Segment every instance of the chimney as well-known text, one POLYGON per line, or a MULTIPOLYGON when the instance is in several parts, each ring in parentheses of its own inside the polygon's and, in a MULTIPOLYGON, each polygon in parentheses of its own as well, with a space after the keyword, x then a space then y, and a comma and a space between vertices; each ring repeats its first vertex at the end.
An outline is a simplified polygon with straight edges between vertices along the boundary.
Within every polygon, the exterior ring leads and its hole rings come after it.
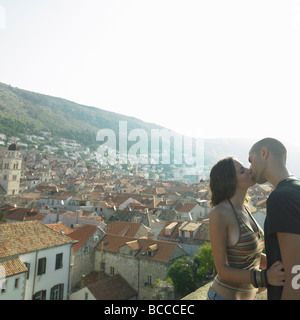
POLYGON ((154 240, 154 232, 150 231, 149 231, 147 235, 147 238, 153 240, 154 240))
POLYGON ((82 217, 83 213, 83 210, 77 210, 76 212, 79 217, 82 217))
POLYGON ((100 265, 100 280, 103 280, 104 278, 105 264, 106 263, 101 262, 100 265))
POLYGON ((76 223, 79 224, 79 218, 81 218, 83 213, 83 211, 81 210, 76 210, 76 223))
POLYGON ((83 288, 86 286, 86 277, 87 276, 83 275, 81 277, 81 282, 80 287, 83 288))

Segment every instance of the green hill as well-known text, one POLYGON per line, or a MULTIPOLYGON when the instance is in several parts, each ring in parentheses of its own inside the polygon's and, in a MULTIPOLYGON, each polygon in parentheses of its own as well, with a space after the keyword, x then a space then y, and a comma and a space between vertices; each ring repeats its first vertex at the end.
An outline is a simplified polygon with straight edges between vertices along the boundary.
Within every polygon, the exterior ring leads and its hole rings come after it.
MULTIPOLYGON (((127 121, 128 132, 134 129, 143 129, 148 133, 148 137, 151 138, 151 129, 163 129, 163 127, 134 118, 93 107, 81 105, 67 100, 24 90, 0 83, 0 133, 4 133, 9 137, 21 134, 34 134, 38 135, 43 131, 52 132, 52 137, 72 139, 94 151, 98 148, 99 144, 96 140, 97 132, 101 129, 113 129, 118 140, 119 125, 119 121, 127 121)), ((248 166, 248 152, 255 140, 251 139, 223 139, 204 139, 204 164, 208 172, 212 165, 222 158, 228 156, 235 156, 248 166)), ((292 145, 286 145, 289 153, 288 160, 288 167, 295 175, 300 176, 300 148, 292 145)), ((171 148, 171 159, 173 153, 175 154, 178 150, 171 148)), ((128 148, 136 142, 128 143, 128 148)))
POLYGON ((107 111, 98 108, 81 105, 64 99, 49 96, 24 90, 0 83, 0 132, 5 133, 8 137, 22 133, 29 133, 38 134, 42 131, 46 131, 51 132, 53 136, 74 139, 80 143, 90 147, 95 150, 98 145, 96 142, 96 133, 101 129, 106 128, 115 130, 118 134, 118 125, 119 121, 127 121, 128 129, 142 128, 148 132, 153 128, 162 128, 156 125, 144 122, 138 119, 107 111))

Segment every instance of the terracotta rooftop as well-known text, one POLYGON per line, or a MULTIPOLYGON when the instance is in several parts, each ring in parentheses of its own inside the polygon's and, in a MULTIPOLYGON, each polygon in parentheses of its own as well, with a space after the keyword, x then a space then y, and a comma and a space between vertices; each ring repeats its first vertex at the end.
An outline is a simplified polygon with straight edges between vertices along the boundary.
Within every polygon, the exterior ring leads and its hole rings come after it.
POLYGON ((137 291, 131 287, 127 281, 120 275, 115 275, 111 277, 98 281, 87 286, 90 291, 97 300, 127 300, 132 298, 137 295, 137 291))
POLYGON ((68 234, 68 238, 69 237, 74 240, 76 240, 79 242, 74 245, 74 250, 73 248, 74 253, 87 242, 87 241, 96 231, 98 227, 96 226, 87 224, 83 226, 68 234))
POLYGON ((5 273, 3 276, 1 273, 1 268, 0 271, 0 278, 4 276, 4 277, 8 277, 14 275, 21 274, 19 273, 27 272, 28 270, 25 266, 23 262, 18 258, 14 259, 13 259, 0 262, 0 266, 4 267, 5 273))
POLYGON ((143 190, 142 189, 142 194, 147 195, 162 195, 166 193, 164 189, 155 187, 149 187, 147 188, 143 190))
POLYGON ((59 234, 59 233, 49 228, 40 222, 38 221, 25 221, 21 222, 0 224, 0 236, 2 240, 0 242, 0 258, 44 249, 69 243, 75 242, 67 236, 59 234))
POLYGON ((108 234, 126 236, 131 237, 135 237, 138 231, 143 225, 142 223, 128 222, 119 221, 115 221, 107 225, 107 228, 106 233, 108 234))
POLYGON ((180 229, 184 231, 194 231, 198 230, 194 236, 194 240, 203 241, 209 241, 209 219, 202 219, 201 221, 197 222, 181 222, 167 221, 167 222, 158 235, 158 238, 165 238, 166 240, 170 239, 171 240, 179 239, 179 231, 180 229), (191 230, 186 230, 186 229, 190 229, 191 230))
POLYGON ((139 242, 137 241, 139 240, 132 240, 134 241, 130 241, 126 242, 126 245, 130 247, 133 251, 136 251, 140 249, 141 247, 139 242))
POLYGON ((193 203, 187 203, 183 204, 179 209, 178 207, 177 212, 185 213, 189 213, 197 204, 193 203))
POLYGON ((171 242, 158 240, 147 239, 141 238, 137 239, 124 236, 120 236, 107 234, 102 240, 99 244, 97 248, 106 251, 117 253, 120 251, 120 247, 127 244, 127 243, 135 240, 138 241, 140 249, 136 256, 139 258, 162 262, 166 263, 170 261, 175 249, 179 246, 178 243, 171 242), (146 253, 152 248, 156 248, 156 252, 152 257, 146 253))
POLYGON ((29 192, 31 193, 24 194, 19 197, 22 199, 36 199, 36 200, 40 199, 40 194, 41 196, 40 192, 29 192))
POLYGON ((200 223, 198 222, 188 221, 184 221, 180 227, 179 226, 179 230, 183 231, 192 232, 190 231, 195 231, 200 227, 200 223))
POLYGON ((52 224, 46 224, 46 226, 62 234, 64 234, 68 235, 68 234, 73 232, 74 231, 73 229, 68 227, 62 223, 56 223, 52 224))
POLYGON ((24 208, 20 207, 16 207, 9 205, 6 206, 1 208, 0 209, 5 215, 6 219, 19 221, 23 221, 40 220, 44 219, 44 215, 41 214, 37 211, 33 209, 24 208))
POLYGON ((167 221, 165 225, 162 229, 158 235, 159 238, 161 238, 165 237, 169 239, 176 239, 179 235, 179 227, 182 225, 183 221, 175 221, 177 222, 171 221, 167 221))
POLYGON ((126 201, 131 198, 134 199, 134 198, 129 195, 122 195, 118 194, 115 198, 112 199, 113 202, 117 204, 117 206, 118 206, 122 204, 126 201))

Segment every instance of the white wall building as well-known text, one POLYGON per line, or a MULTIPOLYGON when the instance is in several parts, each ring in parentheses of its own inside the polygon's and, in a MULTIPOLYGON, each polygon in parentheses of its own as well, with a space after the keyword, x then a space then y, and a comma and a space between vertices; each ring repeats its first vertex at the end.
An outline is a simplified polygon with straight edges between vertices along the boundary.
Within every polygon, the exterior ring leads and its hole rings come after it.
POLYGON ((6 277, 6 286, 5 290, 1 290, 0 300, 12 299, 16 300, 20 299, 29 300, 67 300, 70 288, 72 268, 73 246, 76 242, 68 237, 49 228, 38 221, 26 221, 24 222, 0 224, 0 236, 2 240, 0 243, 0 264, 5 270, 6 275, 13 271, 13 277, 6 277), (20 265, 9 267, 15 259, 18 259, 20 265), (22 271, 19 279, 16 285, 16 279, 18 275, 18 270, 22 271), (19 287, 15 288, 18 283, 19 287))
POLYGON ((27 268, 19 258, 13 259, 0 262, 0 300, 24 300, 26 278, 27 276, 27 268))

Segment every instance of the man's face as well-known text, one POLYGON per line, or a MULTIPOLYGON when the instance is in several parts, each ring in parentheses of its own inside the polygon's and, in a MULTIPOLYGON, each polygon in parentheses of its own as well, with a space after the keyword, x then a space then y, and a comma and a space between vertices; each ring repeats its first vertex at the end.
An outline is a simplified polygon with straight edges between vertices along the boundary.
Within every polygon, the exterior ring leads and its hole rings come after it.
POLYGON ((250 150, 249 155, 249 161, 251 165, 250 168, 250 172, 252 176, 252 177, 258 184, 262 184, 266 182, 267 182, 267 178, 265 177, 265 173, 266 163, 262 158, 261 154, 250 150))

